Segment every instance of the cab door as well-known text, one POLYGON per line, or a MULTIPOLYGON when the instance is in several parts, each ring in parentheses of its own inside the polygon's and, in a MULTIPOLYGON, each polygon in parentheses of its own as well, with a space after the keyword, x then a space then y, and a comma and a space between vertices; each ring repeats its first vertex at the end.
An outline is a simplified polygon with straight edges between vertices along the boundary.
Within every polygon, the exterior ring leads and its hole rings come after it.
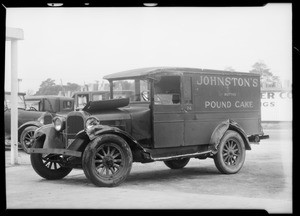
POLYGON ((184 118, 184 145, 186 146, 191 145, 195 145, 199 144, 199 138, 201 135, 202 130, 198 127, 205 127, 205 123, 204 125, 203 122, 198 121, 197 115, 198 116, 200 115, 196 113, 194 109, 193 92, 193 88, 192 77, 191 75, 187 75, 185 76, 184 76, 182 81, 183 91, 183 97, 182 106, 184 118))
POLYGON ((163 76, 159 78, 159 81, 154 82, 153 86, 154 90, 153 116, 153 125, 154 147, 157 148, 176 147, 184 145, 184 120, 183 111, 181 103, 181 76, 163 76))

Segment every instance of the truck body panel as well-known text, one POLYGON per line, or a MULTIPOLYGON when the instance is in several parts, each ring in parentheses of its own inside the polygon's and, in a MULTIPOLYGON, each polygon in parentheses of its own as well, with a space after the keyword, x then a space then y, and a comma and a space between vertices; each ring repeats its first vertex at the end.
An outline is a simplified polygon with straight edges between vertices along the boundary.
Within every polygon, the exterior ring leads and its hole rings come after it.
MULTIPOLYGON (((181 96, 180 103, 166 104, 154 104, 154 133, 155 147, 172 147, 205 144, 209 143, 211 133, 223 120, 231 119, 238 123, 245 131, 247 135, 258 134, 262 134, 260 123, 260 75, 243 73, 221 73, 217 71, 208 70, 204 70, 199 73, 184 73, 176 75, 181 78, 180 85, 177 93, 181 96)), ((174 74, 165 74, 166 80, 174 79, 174 74)), ((167 89, 166 84, 163 83, 164 88, 167 89)))

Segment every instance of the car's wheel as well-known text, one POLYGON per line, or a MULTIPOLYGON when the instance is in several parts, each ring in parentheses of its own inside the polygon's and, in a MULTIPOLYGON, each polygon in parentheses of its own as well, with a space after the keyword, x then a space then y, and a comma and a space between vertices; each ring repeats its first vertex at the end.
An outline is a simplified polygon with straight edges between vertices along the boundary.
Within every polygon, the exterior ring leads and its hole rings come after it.
POLYGON ((218 151, 216 155, 214 155, 214 161, 217 168, 221 173, 228 174, 233 174, 238 172, 242 167, 244 163, 246 154, 245 150, 245 146, 244 142, 242 138, 236 131, 235 131, 230 130, 226 131, 220 142, 219 146, 218 147, 218 151))
POLYGON ((28 148, 31 148, 33 143, 33 138, 35 130, 39 127, 33 126, 28 126, 30 127, 26 127, 21 134, 20 139, 21 146, 24 151, 25 152, 29 154, 28 152, 28 148))
POLYGON ((129 174, 132 166, 132 153, 130 148, 126 141, 120 137, 115 135, 108 134, 98 137, 89 144, 86 148, 83 155, 82 161, 82 165, 84 172, 86 176, 91 182, 97 186, 104 187, 110 187, 117 186, 125 180, 129 174))
POLYGON ((164 161, 165 165, 172 169, 180 169, 186 166, 190 159, 191 158, 184 158, 180 159, 176 159, 172 160, 164 161))
MULTIPOLYGON (((30 157, 32 166, 36 173, 42 177, 49 180, 54 180, 61 179, 68 175, 71 172, 72 168, 66 167, 63 166, 62 161, 62 155, 51 154, 47 154, 31 153, 30 157)), ((42 148, 43 146, 43 142, 36 140, 33 145, 32 147, 35 148, 42 148)))

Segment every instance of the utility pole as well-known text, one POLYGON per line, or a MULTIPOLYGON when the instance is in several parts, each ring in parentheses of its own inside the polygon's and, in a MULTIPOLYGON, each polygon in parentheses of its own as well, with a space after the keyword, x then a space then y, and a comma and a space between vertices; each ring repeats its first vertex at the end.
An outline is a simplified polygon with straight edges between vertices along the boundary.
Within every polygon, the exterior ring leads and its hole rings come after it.
POLYGON ((62 79, 60 79, 62 89, 63 89, 64 96, 66 96, 66 94, 65 90, 63 86, 62 79))

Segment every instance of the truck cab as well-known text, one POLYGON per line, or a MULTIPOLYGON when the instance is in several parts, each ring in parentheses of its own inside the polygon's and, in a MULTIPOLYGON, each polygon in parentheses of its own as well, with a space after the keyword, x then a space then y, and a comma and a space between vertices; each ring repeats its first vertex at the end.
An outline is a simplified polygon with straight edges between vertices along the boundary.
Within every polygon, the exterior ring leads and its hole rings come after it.
POLYGON ((123 182, 129 174, 133 162, 147 163, 157 161, 163 161, 170 169, 179 169, 184 167, 192 157, 200 159, 213 158, 217 168, 221 173, 230 174, 237 173, 242 167, 245 160, 246 150, 251 150, 250 142, 258 142, 260 138, 265 138, 261 126, 260 103, 260 76, 255 74, 192 68, 152 67, 119 72, 103 77, 110 82, 110 100, 89 101, 82 110, 71 112, 65 117, 55 117, 53 125, 47 125, 40 128, 34 134, 35 140, 33 146, 30 150, 32 166, 39 175, 47 179, 59 179, 64 177, 74 168, 82 168, 87 178, 97 186, 116 186, 123 182), (47 160, 50 164, 59 163, 54 167, 48 166, 47 160))

